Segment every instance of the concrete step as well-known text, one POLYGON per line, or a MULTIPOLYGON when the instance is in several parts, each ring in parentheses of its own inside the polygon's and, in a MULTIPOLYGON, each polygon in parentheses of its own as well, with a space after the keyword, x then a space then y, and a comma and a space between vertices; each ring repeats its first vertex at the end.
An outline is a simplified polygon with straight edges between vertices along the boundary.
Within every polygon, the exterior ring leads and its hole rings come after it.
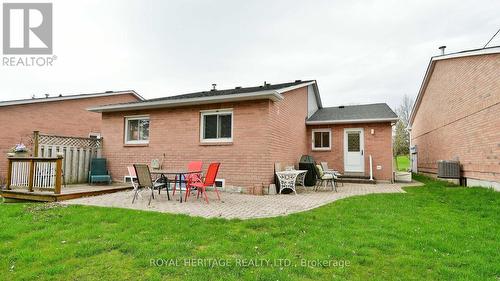
POLYGON ((343 174, 338 178, 353 179, 369 179, 370 177, 363 174, 343 174))
POLYGON ((370 184, 376 184, 376 181, 365 178, 344 177, 342 177, 338 179, 338 182, 349 183, 370 184))

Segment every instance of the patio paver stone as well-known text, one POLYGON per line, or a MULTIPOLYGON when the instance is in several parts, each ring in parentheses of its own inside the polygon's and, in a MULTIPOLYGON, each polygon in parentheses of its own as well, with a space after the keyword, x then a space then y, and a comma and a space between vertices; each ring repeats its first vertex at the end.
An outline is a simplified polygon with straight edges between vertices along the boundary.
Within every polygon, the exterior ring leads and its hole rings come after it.
POLYGON ((376 193, 401 193, 405 192, 401 187, 410 186, 418 186, 422 183, 414 182, 412 183, 380 183, 375 185, 371 184, 352 184, 348 183, 338 187, 338 192, 333 191, 329 188, 315 192, 310 189, 297 188, 298 194, 272 195, 261 196, 221 192, 221 201, 217 200, 214 192, 208 191, 210 204, 206 204, 201 198, 196 200, 196 196, 191 196, 187 202, 180 204, 176 195, 174 200, 168 201, 165 192, 158 196, 148 205, 149 194, 142 191, 142 197, 132 204, 133 191, 120 192, 98 196, 74 199, 61 202, 61 204, 92 205, 92 206, 113 207, 181 214, 208 218, 247 219, 283 216, 312 209, 343 198, 376 193))

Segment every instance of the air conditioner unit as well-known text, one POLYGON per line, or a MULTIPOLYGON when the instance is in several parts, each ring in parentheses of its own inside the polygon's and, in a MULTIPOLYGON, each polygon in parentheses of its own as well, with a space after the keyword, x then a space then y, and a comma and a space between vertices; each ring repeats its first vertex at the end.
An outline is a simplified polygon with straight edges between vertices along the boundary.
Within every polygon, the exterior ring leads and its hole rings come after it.
POLYGON ((460 163, 459 161, 447 160, 439 160, 438 163, 438 177, 440 178, 444 178, 459 179, 460 177, 460 163))

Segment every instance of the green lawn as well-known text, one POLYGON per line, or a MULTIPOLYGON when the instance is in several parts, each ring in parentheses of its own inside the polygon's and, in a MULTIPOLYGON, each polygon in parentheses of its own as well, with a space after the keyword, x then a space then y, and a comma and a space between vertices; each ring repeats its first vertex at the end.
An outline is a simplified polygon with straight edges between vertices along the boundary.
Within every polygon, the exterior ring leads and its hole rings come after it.
POLYGON ((408 155, 401 155, 396 157, 397 165, 398 172, 399 171, 407 171, 410 167, 410 160, 408 155))
POLYGON ((500 193, 480 188, 453 187, 444 183, 414 176, 427 184, 423 187, 409 187, 406 194, 378 194, 347 198, 307 212, 283 217, 243 221, 237 220, 207 219, 140 211, 80 206, 58 207, 40 204, 0 204, 0 280, 252 280, 438 280, 500 280, 500 193), (185 266, 191 259, 203 259, 195 266, 185 266), (261 261, 253 266, 250 259, 267 259, 271 264, 261 261), (310 266, 303 266, 302 261, 308 261, 310 266))

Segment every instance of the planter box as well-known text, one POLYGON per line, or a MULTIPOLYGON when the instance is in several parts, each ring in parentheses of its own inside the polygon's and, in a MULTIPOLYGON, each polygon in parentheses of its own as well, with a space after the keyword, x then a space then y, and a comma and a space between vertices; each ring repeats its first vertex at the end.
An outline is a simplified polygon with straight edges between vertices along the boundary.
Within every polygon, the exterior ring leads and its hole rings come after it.
POLYGON ((12 153, 7 153, 7 157, 30 157, 30 156, 29 152, 10 152, 12 153))
POLYGON ((398 182, 412 182, 412 174, 409 172, 395 172, 395 181, 398 182))

